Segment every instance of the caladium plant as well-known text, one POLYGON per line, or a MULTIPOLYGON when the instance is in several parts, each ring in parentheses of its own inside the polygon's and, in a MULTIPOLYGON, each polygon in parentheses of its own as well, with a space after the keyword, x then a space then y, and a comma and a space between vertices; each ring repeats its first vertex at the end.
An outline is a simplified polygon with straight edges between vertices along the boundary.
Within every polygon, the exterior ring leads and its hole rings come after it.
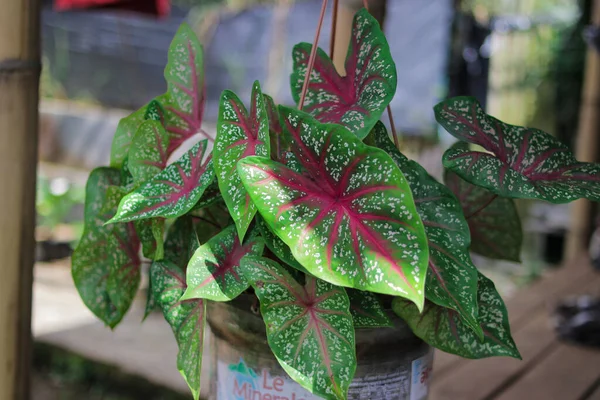
POLYGON ((514 198, 532 198, 558 203, 581 198, 600 200, 599 165, 578 162, 565 146, 541 131, 508 125, 488 115, 470 98, 449 99, 434 108, 440 124, 462 141, 445 153, 446 184, 440 183, 398 150, 380 119, 396 91, 396 70, 384 33, 366 9, 355 16, 344 74, 339 74, 324 52, 302 43, 294 48, 291 90, 301 109, 278 105, 255 82, 248 105, 230 90, 222 93, 216 136, 203 138, 204 77, 202 47, 188 26, 183 25, 173 40, 165 73, 168 91, 120 122, 112 145, 111 166, 92 171, 87 186, 84 235, 73 255, 73 278, 85 304, 112 329, 120 322, 136 297, 143 262, 150 263, 150 288, 145 311, 161 308, 179 346, 177 366, 197 400, 199 392, 207 303, 246 299, 259 304, 269 346, 284 370, 304 388, 326 399, 345 399, 357 366, 355 335, 357 329, 392 329, 399 315, 420 339, 439 349, 470 358, 498 356, 521 357, 511 337, 506 308, 493 283, 474 266, 470 253, 518 261, 522 236, 514 198), (178 160, 169 160, 175 149, 198 133, 202 139, 178 160))

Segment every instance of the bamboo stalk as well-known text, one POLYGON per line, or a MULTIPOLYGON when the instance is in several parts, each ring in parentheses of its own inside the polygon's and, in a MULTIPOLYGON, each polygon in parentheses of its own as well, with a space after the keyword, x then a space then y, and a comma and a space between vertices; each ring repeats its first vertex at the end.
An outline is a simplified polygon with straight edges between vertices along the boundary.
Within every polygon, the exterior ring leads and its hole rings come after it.
MULTIPOLYGON (((594 162, 598 160, 598 149, 600 141, 600 55, 590 47, 587 54, 578 132, 576 146, 576 156, 579 161, 594 162)), ((592 224, 592 204, 587 200, 578 200, 571 205, 570 230, 567 239, 565 259, 570 260, 587 251, 592 224)), ((592 19, 594 25, 600 25, 600 0, 594 0, 592 19)))
POLYGON ((35 187, 36 177, 38 118, 38 88, 40 68, 39 59, 39 2, 35 0, 5 0, 0 13, 0 186, 2 193, 0 197, 0 252, 2 259, 0 266, 0 400, 23 400, 29 398, 29 375, 31 355, 31 305, 32 271, 34 256, 35 187))

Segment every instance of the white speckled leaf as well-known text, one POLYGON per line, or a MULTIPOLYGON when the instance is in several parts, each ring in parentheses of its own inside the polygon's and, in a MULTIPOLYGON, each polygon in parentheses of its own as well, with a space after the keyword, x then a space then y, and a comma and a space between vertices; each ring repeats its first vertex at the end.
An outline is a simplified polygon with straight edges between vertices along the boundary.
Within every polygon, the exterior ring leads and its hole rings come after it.
POLYGON ((110 166, 114 168, 121 168, 128 154, 131 143, 138 128, 143 123, 147 105, 145 106, 134 112, 128 116, 120 120, 115 133, 111 146, 110 166))
POLYGON ((465 324, 456 311, 435 304, 431 302, 427 302, 422 313, 411 303, 401 298, 394 299, 392 306, 395 312, 406 321, 416 335, 429 344, 443 351, 467 358, 476 359, 497 356, 505 356, 517 358, 521 358, 518 350, 511 336, 506 308, 492 281, 479 273, 478 282, 478 321, 484 334, 484 340, 480 341, 471 328, 465 324))
POLYGON ((189 386, 195 400, 199 399, 200 391, 202 359, 206 308, 204 300, 179 300, 186 289, 184 271, 176 265, 166 261, 154 261, 149 272, 152 285, 153 295, 163 311, 163 315, 173 330, 179 349, 177 360, 177 368, 189 386))
POLYGON ((177 219, 170 228, 168 232, 164 247, 164 259, 178 266, 183 270, 186 270, 189 260, 199 246, 199 242, 196 233, 192 219, 189 215, 185 215, 177 219))
POLYGON ((397 164, 409 183, 414 197, 417 210, 423 222, 429 245, 429 261, 425 294, 427 299, 439 305, 456 310, 478 336, 482 337, 482 332, 477 321, 477 268, 473 265, 469 252, 470 240, 470 232, 459 202, 448 188, 434 179, 417 163, 410 160, 398 151, 392 142, 383 123, 378 122, 371 134, 376 145, 387 152, 397 164))
POLYGON ((259 156, 249 157, 239 162, 238 169, 245 185, 260 213, 275 234, 289 246, 296 260, 312 274, 333 284, 381 293, 406 297, 423 307, 425 279, 427 271, 428 249, 423 225, 416 210, 408 183, 391 158, 382 150, 367 146, 347 130, 339 125, 321 124, 305 113, 285 107, 279 107, 286 132, 294 141, 292 148, 302 170, 301 174, 274 161, 259 156))
POLYGON ((306 283, 303 287, 282 267, 274 261, 258 257, 245 257, 242 262, 242 271, 251 283, 260 302, 261 313, 266 326, 268 343, 277 359, 290 376, 309 391, 326 399, 345 399, 356 369, 355 336, 352 318, 349 311, 349 300, 343 288, 337 287, 311 276, 306 276, 306 283))
POLYGON ((468 182, 447 169, 445 176, 446 185, 452 190, 459 200, 468 223, 471 234, 471 251, 480 255, 494 259, 502 259, 520 263, 520 256, 523 239, 523 233, 520 218, 514 200, 509 198, 495 196, 492 192, 468 182))
POLYGON ((510 125, 502 122, 486 114, 474 98, 468 97, 457 97, 438 104, 435 108, 436 119, 446 130, 458 139, 481 146, 492 154, 456 147, 450 149, 444 154, 443 164, 468 182, 481 186, 503 197, 537 199, 543 200, 553 203, 565 203, 581 198, 600 201, 600 164, 582 163, 577 161, 569 149, 550 135, 540 130, 510 125))
POLYGON ((161 124, 162 123, 152 120, 147 120, 140 125, 132 141, 128 156, 129 169, 136 184, 144 182, 152 178, 159 173, 166 167, 169 155, 167 152, 169 143, 169 136, 161 124))
POLYGON ((152 179, 131 193, 124 197, 120 204, 117 212, 110 222, 123 222, 156 217, 173 218, 184 214, 194 207, 201 197, 204 191, 214 179, 211 155, 203 162, 204 155, 206 148, 206 139, 197 144, 178 160, 166 168, 152 179))
POLYGON ((164 72, 168 89, 169 101, 163 104, 165 109, 165 127, 171 137, 169 148, 169 154, 190 137, 201 131, 205 99, 205 89, 203 55, 203 49, 194 32, 187 24, 183 23, 177 32, 169 48, 167 65, 164 72))
POLYGON ((253 86, 251 104, 249 114, 242 102, 233 92, 226 90, 222 93, 220 104, 216 138, 213 152, 215 172, 222 196, 237 227, 239 237, 242 241, 256 212, 256 207, 251 201, 241 181, 236 168, 239 160, 252 155, 270 157, 269 122, 259 84, 257 80, 253 86))
POLYGON ((109 294, 108 283, 112 271, 124 270, 131 272, 131 279, 134 284, 139 278, 140 261, 137 252, 139 248, 139 241, 130 224, 104 225, 114 212, 118 204, 119 197, 115 195, 107 196, 108 189, 121 183, 121 174, 119 170, 110 168, 97 168, 91 173, 86 186, 86 201, 84 213, 84 232, 78 246, 72 256, 72 274, 75 285, 83 301, 89 309, 105 323, 113 328, 119 323, 127 310, 126 304, 122 300, 116 305, 109 294))
MULTIPOLYGON (((364 138, 379 119, 395 94, 397 81, 396 70, 387 41, 376 20, 367 10, 362 9, 355 15, 350 43, 345 63, 346 76, 340 77, 331 60, 323 50, 318 49, 303 109, 322 122, 342 124, 359 138, 364 138)), ((312 45, 304 42, 295 46, 293 53, 294 66, 291 78, 291 86, 294 99, 298 104, 300 98, 312 45)))
POLYGON ((353 289, 346 289, 346 291, 350 301, 350 310, 355 328, 369 328, 392 327, 393 325, 385 311, 377 294, 353 289))
POLYGON ((268 249, 272 251, 277 257, 281 261, 293 268, 308 274, 308 272, 294 257, 288 245, 284 243, 281 239, 274 234, 259 213, 256 217, 256 225, 268 249))
POLYGON ((283 160, 283 155, 288 146, 288 144, 284 141, 283 132, 279 117, 279 113, 276 105, 274 102, 273 98, 268 95, 264 94, 263 95, 264 102, 269 122, 269 126, 270 148, 272 159, 279 161, 283 160))
POLYGON ((188 299, 201 298, 216 301, 227 301, 233 299, 249 287, 249 283, 239 270, 241 259, 247 255, 262 255, 264 244, 260 237, 252 235, 241 245, 234 226, 232 225, 213 237, 197 249, 188 264, 187 271, 187 289, 181 300, 188 299))

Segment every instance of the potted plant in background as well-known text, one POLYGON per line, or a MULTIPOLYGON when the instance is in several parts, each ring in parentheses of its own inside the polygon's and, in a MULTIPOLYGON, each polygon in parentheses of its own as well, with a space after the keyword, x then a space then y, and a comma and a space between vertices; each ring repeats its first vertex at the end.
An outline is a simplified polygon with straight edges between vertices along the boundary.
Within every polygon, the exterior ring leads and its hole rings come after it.
POLYGON ((473 266, 470 251, 497 258, 518 260, 521 234, 513 198, 528 198, 560 203, 583 197, 597 201, 600 197, 598 165, 577 162, 567 148, 542 131, 508 125, 487 115, 472 98, 449 99, 435 107, 437 122, 461 141, 444 154, 447 186, 433 179, 420 165, 400 154, 395 131, 391 138, 380 119, 396 91, 396 70, 385 38, 376 20, 364 9, 356 14, 343 77, 337 73, 329 57, 313 44, 296 45, 291 87, 299 109, 276 105, 255 82, 248 109, 233 92, 223 91, 215 139, 201 129, 204 95, 203 50, 189 27, 183 24, 172 43, 165 73, 168 91, 120 122, 113 144, 110 167, 94 169, 87 184, 84 234, 73 256, 73 278, 85 304, 112 329, 123 319, 138 289, 143 256, 151 261, 147 313, 158 306, 173 329, 179 348, 177 367, 198 399, 206 313, 214 335, 211 396, 217 399, 331 399, 426 398, 431 361, 430 346, 468 358, 499 356, 521 357, 511 337, 505 306, 493 283, 473 266), (199 131, 205 137, 173 163, 168 159, 181 144, 199 131))

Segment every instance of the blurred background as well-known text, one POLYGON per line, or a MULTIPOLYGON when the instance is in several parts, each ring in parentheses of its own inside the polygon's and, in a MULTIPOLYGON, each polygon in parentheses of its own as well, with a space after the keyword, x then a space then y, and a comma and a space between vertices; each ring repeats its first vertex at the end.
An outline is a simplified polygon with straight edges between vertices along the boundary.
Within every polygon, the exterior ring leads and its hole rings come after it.
MULTIPOLYGON (((180 23, 187 20, 204 44, 207 97, 204 130, 214 132, 221 90, 232 89, 243 99, 249 98, 253 80, 259 79, 265 92, 273 95, 278 103, 293 105, 289 87, 292 47, 300 41, 313 42, 321 0, 173 0, 168 8, 161 0, 143 2, 148 9, 87 8, 84 1, 44 1, 42 16, 43 68, 41 83, 37 246, 34 294, 35 378, 34 399, 183 399, 187 390, 175 367, 176 345, 162 316, 139 323, 143 312, 144 294, 121 326, 111 333, 85 309, 71 282, 69 256, 81 233, 85 179, 94 167, 108 164, 111 141, 119 120, 166 90, 163 73, 167 58, 167 48, 180 23)), ((432 107, 446 96, 475 95, 492 115, 509 123, 535 127, 551 133, 572 147, 577 129, 586 50, 583 32, 590 22, 592 0, 371 0, 373 12, 382 20, 398 70, 398 91, 391 105, 405 154, 420 161, 434 176, 442 178, 441 155, 454 139, 436 126, 432 107)), ((561 262, 565 234, 569 221, 569 207, 521 201, 517 202, 525 234, 521 265, 475 257, 475 264, 496 282, 502 294, 508 297, 561 262)), ((323 29, 319 45, 328 49, 329 30, 323 29)), ((361 2, 345 1, 347 7, 356 7, 361 2)))

